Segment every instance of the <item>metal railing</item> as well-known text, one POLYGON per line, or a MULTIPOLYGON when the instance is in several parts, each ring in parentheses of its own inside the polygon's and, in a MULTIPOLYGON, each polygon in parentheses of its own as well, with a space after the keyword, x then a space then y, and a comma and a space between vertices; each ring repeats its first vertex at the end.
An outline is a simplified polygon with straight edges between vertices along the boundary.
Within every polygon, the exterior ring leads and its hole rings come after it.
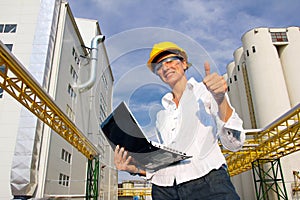
POLYGON ((224 150, 222 151, 226 157, 229 172, 231 176, 239 174, 243 172, 251 169, 251 163, 258 159, 277 159, 292 153, 300 150, 300 126, 299 122, 300 114, 300 104, 299 104, 293 108, 285 114, 280 117, 268 126, 262 130, 258 132, 252 132, 246 133, 246 139, 244 147, 240 151, 236 152, 231 152, 224 150))

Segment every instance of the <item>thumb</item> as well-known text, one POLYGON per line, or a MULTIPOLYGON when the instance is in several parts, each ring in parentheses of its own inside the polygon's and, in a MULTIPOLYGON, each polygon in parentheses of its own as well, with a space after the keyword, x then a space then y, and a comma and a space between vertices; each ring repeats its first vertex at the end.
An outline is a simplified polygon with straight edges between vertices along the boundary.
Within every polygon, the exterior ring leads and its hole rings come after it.
POLYGON ((204 64, 205 74, 206 76, 210 75, 210 65, 206 60, 204 64))

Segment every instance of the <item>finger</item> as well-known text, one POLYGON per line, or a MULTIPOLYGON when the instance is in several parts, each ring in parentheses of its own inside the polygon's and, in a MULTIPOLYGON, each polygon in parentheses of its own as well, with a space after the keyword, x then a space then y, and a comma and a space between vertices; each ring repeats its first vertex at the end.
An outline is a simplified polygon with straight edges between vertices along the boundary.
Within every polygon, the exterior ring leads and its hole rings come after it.
POLYGON ((115 153, 118 152, 119 152, 120 146, 118 144, 115 149, 115 153))
POLYGON ((114 157, 116 158, 118 156, 119 150, 119 145, 117 145, 114 152, 114 157))
POLYGON ((119 161, 122 161, 123 157, 123 156, 125 149, 122 147, 123 148, 119 148, 115 150, 115 159, 119 161))
POLYGON ((128 155, 127 151, 124 151, 122 158, 123 161, 126 161, 127 157, 127 153, 128 155))
POLYGON ((114 152, 114 162, 117 167, 118 167, 119 163, 120 163, 119 148, 120 148, 119 145, 117 145, 114 152))
POLYGON ((132 157, 130 156, 129 155, 125 162, 126 166, 127 164, 128 166, 131 161, 132 157))
POLYGON ((205 74, 206 76, 210 75, 210 65, 206 60, 204 64, 205 74))

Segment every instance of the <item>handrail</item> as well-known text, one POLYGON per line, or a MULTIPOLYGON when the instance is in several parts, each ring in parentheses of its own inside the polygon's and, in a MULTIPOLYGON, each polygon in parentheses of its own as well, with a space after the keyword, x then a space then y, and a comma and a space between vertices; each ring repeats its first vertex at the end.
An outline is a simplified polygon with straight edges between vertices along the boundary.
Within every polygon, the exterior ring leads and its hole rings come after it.
POLYGON ((247 138, 244 146, 240 151, 236 152, 231 152, 224 150, 223 151, 227 161, 228 167, 229 172, 231 176, 239 174, 252 168, 251 163, 258 159, 277 159, 292 153, 300 150, 300 126, 299 122, 300 114, 300 103, 293 108, 260 131, 256 132, 250 132, 245 134, 247 138))

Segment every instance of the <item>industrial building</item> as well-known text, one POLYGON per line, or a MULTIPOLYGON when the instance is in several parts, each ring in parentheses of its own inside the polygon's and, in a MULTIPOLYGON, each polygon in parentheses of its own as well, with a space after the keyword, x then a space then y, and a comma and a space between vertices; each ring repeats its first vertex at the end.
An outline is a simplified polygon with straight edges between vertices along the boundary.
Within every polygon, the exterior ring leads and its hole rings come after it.
MULTIPOLYGON (((3 86, 0 90, 0 125, 1 129, 0 140, 0 153, 2 160, 0 164, 0 199, 55 198, 75 198, 85 199, 89 190, 89 180, 94 179, 91 169, 95 168, 98 179, 93 181, 98 184, 92 186, 98 188, 91 188, 96 192, 100 199, 117 199, 117 172, 113 165, 113 152, 99 129, 99 125, 112 110, 112 96, 113 78, 105 46, 104 39, 97 21, 88 19, 75 19, 67 2, 60 0, 22 0, 18 1, 2 0, 0 4, 1 9, 0 18, 0 39, 29 73, 31 75, 20 74, 19 80, 15 82, 15 87, 19 86, 23 89, 17 90, 20 98, 13 98, 6 90, 13 86, 3 86), (54 110, 48 109, 47 104, 37 102, 21 101, 25 98, 36 97, 47 93, 47 101, 51 106, 54 102, 56 106, 54 110), (29 80, 36 80, 40 87, 34 83, 33 87, 37 92, 29 92, 30 85, 22 84, 29 80), (94 148, 85 145, 93 144, 97 157, 90 156, 89 150, 94 148), (61 131, 70 125, 76 134, 68 136, 72 131, 61 131), (28 110, 32 108, 37 112, 36 116, 28 110), (57 119, 48 113, 57 112, 57 119), (51 116, 49 120, 41 119, 46 116, 51 116), (58 120, 60 116, 66 121, 58 120), (47 126, 47 123, 54 126, 47 126), (65 121, 67 125, 62 125, 65 121)), ((12 74, 9 62, 1 59, 1 81, 12 74)), ((3 57, 11 57, 4 52, 3 57)))
MULTIPOLYGON (((262 129, 266 132, 271 131, 277 134, 267 136, 264 140, 269 145, 273 145, 266 140, 276 137, 281 137, 277 133, 285 131, 290 131, 291 127, 299 123, 300 83, 298 76, 300 72, 298 61, 300 49, 300 27, 288 27, 286 28, 256 28, 248 31, 242 37, 242 46, 233 53, 234 61, 227 65, 227 72, 228 92, 231 102, 240 116, 244 121, 244 128, 249 129, 262 129), (298 109, 298 118, 290 118, 286 126, 276 126, 276 131, 271 127, 290 113, 298 109), (292 125, 288 126, 289 121, 292 125)), ((266 190, 262 199, 299 199, 299 185, 297 175, 300 170, 300 165, 299 161, 300 157, 298 150, 297 135, 299 135, 299 127, 298 129, 289 133, 288 140, 292 142, 287 144, 282 137, 276 141, 275 146, 269 146, 272 150, 274 154, 266 154, 261 165, 259 165, 260 169, 265 171, 267 178, 262 182, 263 188, 256 188, 256 178, 253 170, 249 170, 232 177, 235 186, 242 199, 256 199, 260 189, 266 190), (289 149, 295 149, 293 154, 288 152, 289 149), (274 171, 278 172, 278 176, 273 176, 274 171), (278 159, 279 154, 285 155, 278 159), (296 133, 292 138, 292 132, 296 133)), ((257 135, 247 134, 247 141, 253 140, 257 135)), ((257 146, 264 144, 252 144, 257 146)), ((262 151, 270 151, 265 149, 262 151)))

